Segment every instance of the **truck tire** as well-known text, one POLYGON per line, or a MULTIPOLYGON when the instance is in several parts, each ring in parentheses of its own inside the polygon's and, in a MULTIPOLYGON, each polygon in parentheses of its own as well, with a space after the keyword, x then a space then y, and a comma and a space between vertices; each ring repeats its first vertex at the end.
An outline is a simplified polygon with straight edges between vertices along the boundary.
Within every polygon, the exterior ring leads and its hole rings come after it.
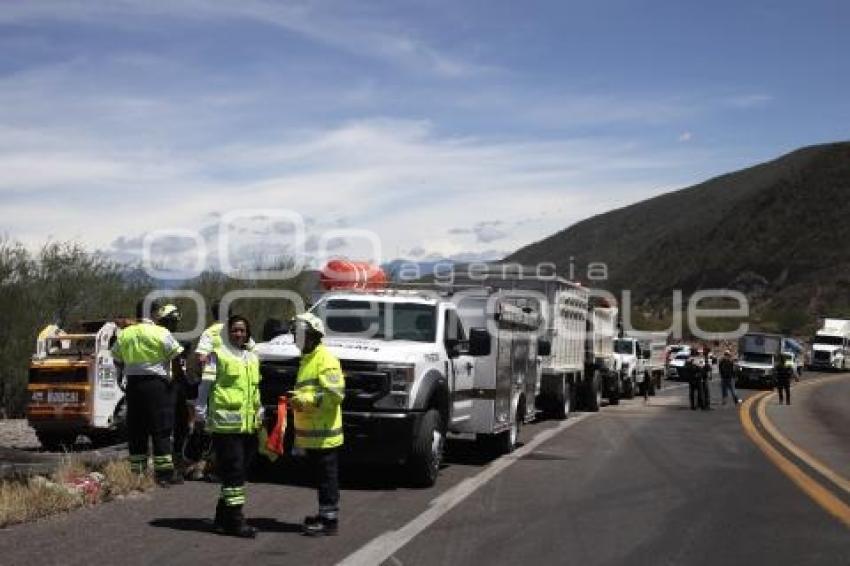
POLYGON ((513 452, 517 445, 520 431, 522 426, 523 418, 523 411, 522 402, 518 406, 516 414, 509 430, 493 436, 492 451, 498 456, 504 455, 513 452))
POLYGON ((598 412, 601 405, 602 395, 600 380, 600 375, 598 370, 594 370, 586 392, 586 407, 589 412, 598 412))
POLYGON ((625 382, 623 390, 623 398, 628 399, 633 399, 635 394, 635 380, 634 376, 629 376, 625 382))
POLYGON ((608 405, 618 405, 619 403, 621 392, 621 382, 618 375, 615 375, 614 378, 616 383, 613 389, 608 396, 608 405))
POLYGON ((435 409, 430 409, 425 413, 414 438, 407 464, 412 482, 418 487, 431 487, 436 483, 443 457, 443 453, 445 446, 445 436, 442 425, 440 413, 435 409))
POLYGON ((555 397, 553 401, 552 416, 557 419, 562 420, 568 418, 572 407, 572 389, 569 383, 565 380, 563 392, 555 397))
POLYGON ((78 435, 75 433, 59 432, 61 433, 51 432, 45 432, 36 430, 36 435, 41 445, 46 451, 55 452, 70 450, 76 442, 78 435))

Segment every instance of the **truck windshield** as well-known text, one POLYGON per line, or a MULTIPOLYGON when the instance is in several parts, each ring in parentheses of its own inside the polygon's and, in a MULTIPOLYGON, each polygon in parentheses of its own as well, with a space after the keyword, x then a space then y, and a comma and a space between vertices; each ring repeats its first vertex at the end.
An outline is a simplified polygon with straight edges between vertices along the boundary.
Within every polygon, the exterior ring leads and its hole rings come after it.
POLYGON ((315 313, 324 320, 329 336, 355 336, 363 338, 377 338, 387 340, 402 340, 420 342, 434 342, 436 338, 436 306, 426 304, 349 300, 343 299, 331 299, 316 306, 315 313))
POLYGON ((741 359, 744 362, 748 362, 762 364, 773 364, 773 357, 771 354, 753 353, 743 353, 741 359))
POLYGON ((839 346, 843 345, 843 338, 840 336, 816 336, 813 340, 813 344, 831 345, 835 345, 839 346))
POLYGON ((615 340, 614 345, 614 349, 615 353, 620 354, 626 354, 630 355, 634 354, 634 343, 629 340, 615 340))

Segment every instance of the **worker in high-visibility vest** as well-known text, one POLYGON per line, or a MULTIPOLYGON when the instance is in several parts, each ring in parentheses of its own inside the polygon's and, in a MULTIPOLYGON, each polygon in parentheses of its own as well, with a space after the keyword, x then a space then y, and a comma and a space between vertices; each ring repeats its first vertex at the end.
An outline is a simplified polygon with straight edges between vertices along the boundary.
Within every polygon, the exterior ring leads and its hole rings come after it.
MULTIPOLYGON (((172 360, 172 384, 175 402, 174 407, 173 432, 172 436, 173 460, 176 472, 182 477, 187 463, 184 455, 191 428, 192 413, 194 404, 194 400, 197 396, 197 384, 191 382, 187 373, 186 354, 190 344, 182 342, 183 352, 172 360)), ((176 305, 169 303, 160 308, 156 313, 156 323, 175 334, 182 318, 182 314, 176 305)))
POLYGON ((216 374, 210 394, 206 429, 211 432, 217 465, 217 473, 222 481, 214 522, 217 532, 245 538, 255 538, 257 530, 246 523, 242 510, 245 502, 245 482, 248 466, 257 449, 257 434, 263 419, 259 389, 260 375, 258 358, 248 347, 251 334, 249 321, 240 315, 229 317, 227 324, 227 334, 209 356, 216 369, 216 374))
POLYGON ((131 471, 140 474, 146 472, 148 460, 148 442, 152 439, 155 478, 158 485, 166 488, 171 484, 182 483, 182 478, 174 473, 171 444, 171 437, 174 415, 174 397, 172 383, 172 360, 184 350, 167 328, 157 325, 145 315, 144 301, 139 301, 136 310, 137 322, 120 330, 112 350, 116 364, 126 380, 126 402, 129 456, 131 471))
POLYGON ((214 301, 211 306, 210 313, 215 322, 205 329, 201 335, 195 350, 196 367, 200 369, 200 375, 193 374, 196 387, 193 403, 192 429, 187 446, 186 453, 187 461, 186 472, 188 478, 196 480, 203 479, 209 470, 212 453, 211 439, 205 428, 209 392, 215 380, 216 368, 214 364, 210 362, 210 355, 214 349, 221 345, 221 333, 229 313, 223 313, 219 301, 214 301))
POLYGON ((291 404, 294 410, 295 446, 305 450, 316 478, 319 508, 317 515, 305 518, 302 531, 309 536, 336 535, 338 530, 339 495, 338 478, 338 449, 343 443, 341 404, 345 393, 344 377, 338 359, 321 343, 325 330, 322 320, 310 312, 296 316, 294 329, 296 341, 302 354, 291 404))

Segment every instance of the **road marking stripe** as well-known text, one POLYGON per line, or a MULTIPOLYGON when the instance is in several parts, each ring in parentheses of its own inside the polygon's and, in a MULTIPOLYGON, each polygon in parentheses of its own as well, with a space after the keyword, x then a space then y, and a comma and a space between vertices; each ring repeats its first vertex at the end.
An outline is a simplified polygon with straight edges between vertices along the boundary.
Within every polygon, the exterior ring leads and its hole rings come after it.
POLYGON ((569 428, 598 413, 584 413, 569 418, 555 427, 542 431, 536 435, 526 444, 512 453, 497 459, 476 475, 466 479, 432 500, 428 509, 399 529, 382 534, 341 561, 337 566, 373 566, 384 563, 409 542, 460 503, 500 473, 547 441, 569 428))
POLYGON ((773 393, 765 392, 749 398, 744 402, 740 412, 740 419, 747 434, 750 438, 775 465, 805 493, 826 511, 850 528, 850 507, 813 479, 774 448, 769 442, 757 429, 750 415, 750 409, 753 404, 760 402, 773 393))
POLYGON ((775 394, 766 396, 758 403, 757 408, 758 418, 767 433, 782 446, 812 468, 831 481, 838 487, 850 494, 850 481, 838 474, 818 459, 805 451, 784 435, 773 425, 766 412, 766 401, 771 397, 775 397, 775 394))

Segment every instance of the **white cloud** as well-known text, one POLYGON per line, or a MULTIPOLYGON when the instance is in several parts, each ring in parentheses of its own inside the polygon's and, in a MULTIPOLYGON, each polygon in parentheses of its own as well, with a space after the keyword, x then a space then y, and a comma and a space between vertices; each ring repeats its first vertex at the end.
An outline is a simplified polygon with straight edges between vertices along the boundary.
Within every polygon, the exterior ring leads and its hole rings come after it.
MULTIPOLYGON (((120 236, 133 237, 155 228, 185 228, 210 232, 209 221, 216 213, 243 208, 289 209, 318 220, 308 228, 313 235, 338 226, 342 218, 349 227, 373 230, 380 236, 385 259, 401 255, 402 250, 419 247, 445 255, 474 251, 470 243, 448 233, 450 226, 468 228, 477 246, 499 240, 501 249, 510 249, 546 235, 584 217, 649 196, 674 184, 687 157, 608 139, 545 141, 515 140, 493 141, 479 138, 439 136, 427 122, 383 119, 351 122, 334 128, 296 133, 277 143, 217 147, 192 153, 186 164, 181 155, 142 152, 117 155, 118 165, 88 169, 84 184, 98 189, 88 194, 79 177, 63 181, 58 174, 50 179, 53 188, 66 191, 67 198, 47 216, 36 202, 45 202, 39 195, 5 204, 4 228, 13 235, 36 243, 49 233, 78 237, 94 245, 105 246, 120 236), (227 165, 226 175, 217 179, 211 172, 227 165), (74 191, 86 198, 72 198, 74 191)), ((18 170, 20 187, 36 187, 44 183, 44 174, 31 159, 32 168, 18 170)), ((35 142, 27 150, 37 152, 35 142)), ((86 159, 73 166, 82 168, 86 159)))
POLYGON ((689 142, 693 139, 693 135, 691 131, 686 131, 681 133, 678 137, 678 141, 684 143, 689 142))
POLYGON ((237 2, 220 2, 213 0, 123 0, 112 2, 92 2, 81 0, 42 0, 38 2, 22 2, 5 5, 0 14, 0 23, 16 23, 63 20, 98 25, 107 24, 130 28, 140 25, 138 18, 181 19, 193 21, 218 20, 245 20, 279 28, 319 43, 351 53, 384 61, 418 72, 426 71, 438 76, 453 78, 494 72, 493 66, 465 60, 440 50, 423 38, 418 37, 398 23, 371 17, 370 9, 348 2, 327 2, 320 5, 312 2, 279 2, 263 0, 241 0, 237 2))

